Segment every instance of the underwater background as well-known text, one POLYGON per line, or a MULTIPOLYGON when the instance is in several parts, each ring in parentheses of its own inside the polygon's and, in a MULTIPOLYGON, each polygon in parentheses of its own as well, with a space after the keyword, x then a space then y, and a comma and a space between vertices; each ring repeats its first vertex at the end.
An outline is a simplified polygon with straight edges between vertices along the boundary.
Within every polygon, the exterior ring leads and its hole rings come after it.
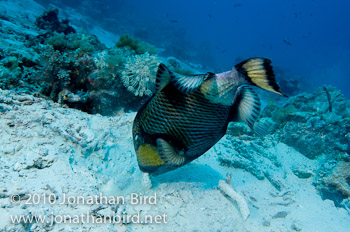
MULTIPOLYGON (((280 72, 280 78, 301 80, 305 91, 324 84, 331 84, 339 88, 346 96, 350 97, 348 89, 350 72, 348 66, 350 60, 349 49, 350 33, 347 29, 350 18, 348 12, 350 5, 349 1, 309 0, 288 0, 284 1, 272 0, 263 1, 247 0, 242 1, 234 0, 208 1, 195 0, 189 1, 181 0, 159 1, 155 0, 143 1, 132 0, 128 1, 105 1, 52 1, 63 7, 72 7, 83 14, 91 17, 91 23, 100 25, 117 34, 129 34, 156 45, 166 50, 162 54, 208 66, 216 70, 227 70, 240 61, 252 57, 260 56, 269 57, 280 72)), ((47 4, 51 1, 40 1, 47 4)))
POLYGON ((0 0, 0 231, 267 231, 334 231, 347 232, 350 227, 350 132, 349 49, 350 33, 348 29, 350 3, 346 1, 311 0, 263 1, 249 0, 193 1, 79 0, 0 0), (257 90, 262 106, 259 121, 272 125, 268 134, 258 137, 244 122, 229 123, 226 135, 202 156, 185 166, 158 176, 152 176, 150 183, 140 171, 133 144, 132 127, 137 112, 155 92, 156 73, 161 62, 174 72, 186 75, 210 72, 219 73, 231 70, 237 63, 252 57, 264 57, 271 59, 277 82, 288 98, 257 90), (118 197, 123 202, 112 201, 118 197), (136 193, 138 202, 133 202, 136 193))

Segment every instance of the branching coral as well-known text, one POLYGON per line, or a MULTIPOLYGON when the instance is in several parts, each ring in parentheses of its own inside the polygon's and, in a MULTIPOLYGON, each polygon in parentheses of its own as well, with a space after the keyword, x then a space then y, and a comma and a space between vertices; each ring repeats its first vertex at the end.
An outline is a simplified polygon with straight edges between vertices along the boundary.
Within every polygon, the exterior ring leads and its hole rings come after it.
POLYGON ((69 51, 65 52, 61 52, 55 49, 50 45, 46 45, 48 46, 43 46, 40 50, 41 55, 39 65, 40 65, 39 69, 42 74, 42 81, 50 83, 49 89, 42 92, 49 94, 52 99, 57 100, 58 93, 64 89, 68 89, 71 91, 75 92, 82 89, 87 90, 88 80, 87 81, 88 74, 92 72, 95 67, 91 56, 80 49, 77 49, 73 52, 69 51))
POLYGON ((125 70, 122 73, 122 80, 125 87, 136 96, 140 96, 141 97, 145 95, 150 96, 152 95, 154 89, 156 77, 157 68, 160 61, 157 56, 149 55, 149 52, 144 54, 131 56, 128 60, 125 66, 125 70))
POLYGON ((94 58, 93 60, 97 68, 98 69, 102 69, 110 67, 108 66, 110 65, 106 62, 106 58, 107 52, 105 51, 101 51, 103 52, 98 53, 94 58))
POLYGON ((93 61, 95 68, 92 73, 89 74, 88 77, 89 82, 92 88, 106 89, 110 90, 112 86, 116 86, 117 85, 123 88, 120 77, 127 59, 131 54, 129 49, 112 48, 98 53, 93 56, 93 61))

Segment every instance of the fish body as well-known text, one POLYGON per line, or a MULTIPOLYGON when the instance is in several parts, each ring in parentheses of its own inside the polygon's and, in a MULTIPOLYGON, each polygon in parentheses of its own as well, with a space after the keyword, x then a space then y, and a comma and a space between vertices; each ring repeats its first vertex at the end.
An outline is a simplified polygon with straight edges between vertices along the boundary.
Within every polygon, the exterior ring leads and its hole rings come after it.
POLYGON ((275 80, 269 60, 262 58, 253 58, 238 64, 233 70, 217 74, 210 73, 188 76, 172 73, 165 65, 160 64, 157 75, 156 92, 142 107, 138 112, 134 120, 133 129, 133 140, 139 166, 141 171, 156 175, 178 168, 192 161, 202 155, 219 141, 225 134, 230 121, 245 121, 252 129, 259 115, 260 109, 260 102, 258 97, 249 86, 254 85, 282 95, 275 80))

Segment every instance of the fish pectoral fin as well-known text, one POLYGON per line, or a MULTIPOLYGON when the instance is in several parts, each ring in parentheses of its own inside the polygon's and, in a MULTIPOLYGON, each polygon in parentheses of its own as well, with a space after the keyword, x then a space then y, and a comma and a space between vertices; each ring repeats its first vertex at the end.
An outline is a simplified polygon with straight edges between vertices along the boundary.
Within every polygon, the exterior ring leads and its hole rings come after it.
POLYGON ((175 87, 181 92, 185 94, 187 94, 194 91, 198 89, 203 82, 209 78, 213 77, 216 75, 213 73, 209 72, 205 74, 190 75, 186 75, 176 74, 172 76, 172 82, 175 87))
POLYGON ((259 116, 261 107, 260 100, 258 96, 253 90, 251 87, 247 86, 240 86, 238 92, 239 90, 239 95, 237 100, 233 107, 237 108, 237 115, 234 116, 235 120, 239 121, 243 121, 247 123, 250 128, 254 130, 254 125, 257 120, 259 116))
POLYGON ((175 150, 173 146, 163 139, 161 138, 159 138, 156 140, 158 153, 162 160, 167 164, 173 166, 178 167, 183 165, 185 161, 185 157, 182 155, 178 154, 175 150))
POLYGON ((287 97, 285 94, 280 91, 280 88, 277 83, 275 77, 271 63, 269 59, 257 57, 258 58, 252 58, 244 61, 240 63, 235 66, 236 70, 243 75, 243 77, 251 83, 261 88, 274 93, 287 97))
POLYGON ((161 63, 162 64, 159 64, 158 69, 156 76, 156 93, 162 90, 163 88, 169 84, 172 78, 173 73, 166 67, 167 66, 161 63))
POLYGON ((272 121, 264 120, 266 121, 258 120, 254 125, 254 130, 255 134, 259 136, 259 137, 263 137, 267 135, 272 133, 275 129, 275 125, 272 121))

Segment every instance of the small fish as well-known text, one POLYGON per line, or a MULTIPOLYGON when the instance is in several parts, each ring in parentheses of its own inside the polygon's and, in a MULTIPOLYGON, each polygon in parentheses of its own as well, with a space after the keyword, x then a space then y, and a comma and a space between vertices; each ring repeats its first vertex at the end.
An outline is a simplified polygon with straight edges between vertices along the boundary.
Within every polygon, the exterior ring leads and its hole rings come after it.
POLYGON ((178 23, 178 20, 172 19, 173 20, 169 20, 169 22, 174 23, 178 23))
POLYGON ((283 41, 286 45, 291 46, 292 46, 292 43, 289 41, 285 39, 283 39, 283 41))
POLYGON ((232 6, 236 8, 237 7, 241 7, 243 5, 241 3, 237 3, 232 6))
POLYGON ((252 58, 238 64, 230 71, 217 74, 210 73, 186 76, 171 72, 164 64, 159 64, 156 82, 156 92, 142 107, 138 112, 133 122, 133 140, 139 166, 142 171, 154 175, 158 175, 185 165, 202 155, 213 146, 225 135, 229 122, 242 121, 257 132, 263 132, 264 128, 257 126, 257 121, 260 111, 260 99, 250 86, 257 86, 266 90, 285 96, 279 89, 273 71, 270 60, 263 58, 252 58))

